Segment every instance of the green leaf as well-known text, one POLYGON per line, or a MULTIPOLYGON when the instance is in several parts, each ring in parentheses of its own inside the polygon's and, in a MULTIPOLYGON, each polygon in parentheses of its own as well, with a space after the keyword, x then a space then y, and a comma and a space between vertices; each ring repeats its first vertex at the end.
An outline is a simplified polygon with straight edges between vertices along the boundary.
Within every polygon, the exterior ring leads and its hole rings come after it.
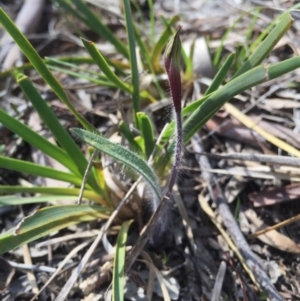
MULTIPOLYGON (((11 186, 0 185, 0 194, 27 193, 35 193, 53 195, 74 196, 78 196, 80 192, 80 188, 71 188, 51 187, 42 187, 38 186, 30 187, 21 186, 17 186, 9 185, 11 186)), ((102 199, 98 194, 93 191, 87 190, 85 190, 83 194, 84 197, 90 200, 92 200, 96 202, 103 203, 102 199)))
POLYGON ((0 121, 3 125, 16 134, 22 138, 30 144, 43 152, 47 155, 53 158, 65 166, 70 170, 76 170, 76 167, 73 162, 64 150, 55 145, 51 143, 46 139, 16 119, 6 113, 4 110, 0 109, 0 121))
POLYGON ((113 270, 112 289, 112 300, 115 301, 123 301, 124 299, 124 283, 125 285, 124 276, 125 257, 126 253, 126 245, 129 227, 132 222, 132 220, 123 223, 118 235, 117 242, 115 249, 114 266, 113 270))
POLYGON ((181 47, 181 56, 183 59, 185 67, 184 78, 185 81, 189 81, 193 79, 194 71, 193 60, 194 56, 195 44, 196 39, 195 38, 192 42, 189 55, 185 50, 184 47, 181 47))
MULTIPOLYGON (((71 160, 73 160, 74 164, 77 168, 72 171, 78 175, 83 175, 85 171, 87 165, 87 161, 79 148, 72 138, 66 130, 60 123, 58 119, 38 92, 27 77, 20 73, 17 77, 17 81, 24 93, 30 101, 38 113, 41 118, 48 127, 54 136, 61 146, 68 154, 71 160)), ((93 185, 97 190, 97 183, 95 179, 93 179, 93 185)))
POLYGON ((122 135, 123 135, 130 145, 133 151, 138 152, 142 151, 139 145, 135 140, 135 138, 130 129, 124 121, 121 121, 119 125, 119 130, 122 135))
POLYGON ((99 17, 96 16, 88 7, 83 1, 79 0, 73 0, 72 2, 75 4, 79 12, 85 16, 86 23, 88 24, 91 29, 97 33, 100 37, 105 39, 109 41, 116 49, 116 50, 127 58, 128 58, 128 49, 107 26, 102 23, 99 17))
POLYGON ((204 95, 204 96, 209 94, 217 90, 223 82, 225 79, 235 59, 235 54, 233 53, 231 53, 226 60, 217 73, 208 89, 206 91, 204 95))
POLYGON ((100 206, 76 205, 71 205, 67 206, 56 206, 44 208, 36 211, 34 214, 27 217, 14 229, 8 231, 0 235, 0 254, 2 254, 26 243, 33 241, 50 233, 78 223, 94 220, 98 218, 106 219, 108 218, 107 209, 100 206))
MULTIPOLYGON (((68 62, 74 64, 94 64, 94 60, 90 57, 84 56, 60 56, 55 58, 56 61, 64 62, 68 62)), ((27 62, 17 67, 13 67, 10 69, 0 72, 0 79, 5 78, 10 75, 14 72, 16 71, 23 72, 26 70, 30 70, 34 68, 32 64, 29 62, 27 62)), ((45 57, 43 60, 46 65, 52 65, 53 63, 53 58, 49 58, 45 57)))
POLYGON ((0 206, 13 206, 30 204, 41 203, 45 203, 56 204, 54 203, 62 204, 63 201, 64 203, 68 202, 72 202, 73 205, 77 200, 79 196, 72 196, 52 195, 43 195, 28 197, 23 197, 15 195, 7 195, 5 196, 0 196, 0 206))
POLYGON ((220 60, 222 56, 224 45, 224 43, 229 34, 233 31, 234 27, 238 24, 243 17, 249 14, 249 12, 244 12, 246 13, 241 14, 226 31, 223 35, 221 41, 220 45, 217 50, 213 60, 213 66, 217 67, 219 65, 220 61, 220 60))
POLYGON ((158 91, 160 98, 163 99, 165 98, 165 93, 157 79, 157 77, 155 73, 154 66, 152 65, 151 56, 149 49, 145 43, 142 39, 140 31, 137 28, 137 26, 134 26, 136 40, 140 48, 142 58, 143 57, 144 57, 148 67, 153 77, 153 81, 158 91))
POLYGON ((100 86, 115 88, 117 87, 114 83, 110 81, 106 78, 105 80, 103 79, 99 79, 98 77, 100 76, 94 77, 87 74, 81 73, 80 73, 67 69, 50 65, 49 68, 52 70, 65 74, 72 76, 76 78, 84 79, 92 83, 94 83, 100 86))
POLYGON ((15 42, 20 48, 25 55, 34 67, 39 73, 46 82, 53 90, 54 92, 63 103, 65 103, 68 108, 82 125, 86 128, 92 130, 93 128, 84 117, 81 116, 72 105, 69 100, 67 95, 62 87, 57 80, 49 70, 44 62, 36 51, 26 38, 9 17, 1 7, 0 9, 0 22, 4 28, 11 36, 15 42))
POLYGON ((28 174, 48 178, 55 179, 61 181, 67 182, 81 187, 82 179, 70 173, 64 172, 48 167, 36 164, 31 162, 0 156, 0 168, 3 168, 28 174))
POLYGON ((125 83, 115 75, 115 74, 111 69, 103 55, 100 52, 92 41, 88 41, 82 38, 81 39, 85 47, 95 62, 103 73, 104 73, 108 80, 109 80, 122 90, 130 94, 132 94, 132 87, 125 83))
MULTIPOLYGON (((210 95, 211 94, 207 95, 206 95, 200 99, 193 102, 187 105, 182 111, 182 117, 185 117, 190 114, 194 112, 210 95)), ((175 127, 175 123, 174 120, 170 122, 165 131, 161 140, 163 141, 161 142, 167 142, 173 134, 174 132, 175 127)))
POLYGON ((70 130, 82 140, 99 150, 109 155, 119 161, 123 163, 137 172, 144 177, 147 182, 149 183, 157 197, 159 199, 161 198, 161 194, 160 189, 157 183, 157 180, 153 171, 146 162, 137 155, 129 150, 120 145, 113 143, 97 134, 92 133, 81 129, 74 128, 70 130))
POLYGON ((159 38, 154 47, 152 52, 151 59, 155 71, 159 70, 159 61, 161 54, 173 32, 172 30, 172 26, 176 24, 179 20, 181 18, 177 15, 176 15, 169 21, 166 27, 159 38))
POLYGON ((151 44, 154 45, 156 33, 155 35, 155 26, 156 28, 155 20, 155 12, 153 2, 153 0, 149 0, 147 1, 149 8, 150 21, 151 35, 151 44))
POLYGON ((241 75, 220 88, 203 101, 197 109, 192 113, 184 123, 184 143, 187 143, 192 136, 199 130, 200 130, 209 119, 221 108, 224 103, 238 94, 252 87, 262 83, 268 80, 273 79, 300 67, 300 57, 295 57, 267 68, 268 67, 259 66, 241 75))
MULTIPOLYGON (((125 83, 118 77, 115 74, 111 69, 104 57, 101 53, 97 48, 93 42, 82 39, 84 38, 81 39, 85 47, 100 69, 106 76, 108 80, 109 80, 117 87, 123 91, 129 93, 131 96, 133 93, 133 87, 125 83)), ((143 98, 149 99, 151 102, 155 102, 155 99, 146 91, 141 91, 140 96, 143 98)))
POLYGON ((144 143, 144 147, 145 153, 147 159, 149 158, 155 146, 155 139, 152 125, 151 121, 147 115, 143 112, 138 112, 137 115, 139 126, 144 143))
POLYGON ((133 18, 131 12, 130 1, 128 0, 123 0, 124 10, 125 14, 126 26, 127 35, 129 46, 129 54, 131 70, 131 76, 133 91, 132 95, 133 107, 133 113, 136 125, 138 124, 136 117, 136 113, 140 111, 139 87, 139 75, 137 63, 136 50, 135 39, 134 28, 132 23, 134 23, 133 18))
POLYGON ((240 69, 236 73, 233 78, 235 78, 244 73, 257 66, 262 63, 262 62, 271 51, 278 42, 291 26, 293 20, 289 12, 286 12, 280 16, 278 23, 274 28, 257 48, 250 56, 240 69))

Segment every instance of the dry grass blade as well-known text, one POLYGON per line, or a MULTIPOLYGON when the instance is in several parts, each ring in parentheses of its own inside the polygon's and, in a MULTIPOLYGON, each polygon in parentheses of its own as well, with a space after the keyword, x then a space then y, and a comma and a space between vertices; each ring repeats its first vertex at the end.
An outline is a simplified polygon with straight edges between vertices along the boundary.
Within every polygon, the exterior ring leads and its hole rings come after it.
MULTIPOLYGON (((257 238, 266 244, 271 246, 282 251, 292 253, 299 254, 300 252, 300 246, 295 243, 292 239, 287 236, 282 234, 275 230, 271 230, 267 232, 258 236, 257 238)), ((246 216, 250 221, 251 221, 250 226, 252 232, 254 232, 262 228, 266 228, 266 226, 262 220, 258 217, 254 210, 250 209, 248 209, 244 212, 246 216)))
MULTIPOLYGON (((32 292, 35 294, 37 294, 39 290, 37 284, 36 278, 33 272, 31 271, 27 271, 27 275, 30 285, 31 283, 32 288, 32 292)), ((25 264, 32 265, 32 261, 30 251, 27 243, 22 246, 24 261, 25 264)))
POLYGON ((267 155, 261 154, 252 154, 236 153, 218 154, 203 152, 198 154, 203 155, 210 157, 221 159, 232 160, 249 161, 265 163, 276 165, 282 165, 300 167, 300 159, 286 156, 267 155))
POLYGON ((215 281, 215 285, 213 291, 211 301, 219 301, 220 299, 221 292, 224 279, 226 270, 226 262, 222 261, 219 268, 217 276, 215 281))
POLYGON ((39 291, 30 301, 34 301, 42 292, 54 279, 64 267, 71 258, 81 250, 87 246, 92 240, 92 239, 89 240, 75 247, 64 259, 56 270, 51 276, 41 289, 39 291))
POLYGON ((241 123, 255 131, 265 138, 266 140, 289 153, 297 157, 300 157, 300 151, 281 140, 265 131, 260 127, 246 115, 244 114, 230 103, 226 103, 224 106, 226 110, 227 111, 233 116, 238 119, 241 123))
POLYGON ((174 190, 173 197, 180 213, 182 220, 186 233, 187 236, 189 240, 190 244, 192 250, 195 251, 195 243, 192 229, 190 225, 189 218, 185 208, 184 203, 178 191, 178 188, 176 184, 174 187, 174 190))
POLYGON ((146 252, 142 252, 142 256, 146 259, 142 261, 147 264, 149 268, 149 269, 153 270, 155 274, 160 285, 161 290, 163 295, 164 301, 171 301, 168 290, 164 281, 164 278, 160 271, 159 271, 153 263, 151 258, 150 257, 146 252))
POLYGON ((297 173, 297 171, 292 172, 281 170, 276 170, 272 171, 272 169, 266 166, 250 167, 242 167, 237 166, 233 167, 224 169, 212 169, 206 168, 200 170, 207 172, 221 174, 236 176, 241 176, 255 178, 275 180, 284 180, 298 182, 300 181, 299 173, 297 173))
POLYGON ((252 239, 264 234, 270 231, 279 229, 280 228, 286 226, 299 220, 300 220, 300 214, 297 215, 293 217, 278 223, 276 225, 270 226, 264 229, 257 231, 256 232, 252 234, 247 237, 248 239, 252 239))

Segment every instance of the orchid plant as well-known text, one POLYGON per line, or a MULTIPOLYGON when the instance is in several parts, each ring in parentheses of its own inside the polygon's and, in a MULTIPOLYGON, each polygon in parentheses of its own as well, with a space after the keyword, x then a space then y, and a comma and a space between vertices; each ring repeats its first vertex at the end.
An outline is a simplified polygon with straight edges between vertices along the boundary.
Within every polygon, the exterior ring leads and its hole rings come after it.
MULTIPOLYGON (((164 221, 164 213, 180 170, 182 148, 228 100, 250 88, 283 75, 300 67, 300 57, 296 56, 273 65, 262 65, 264 60, 293 23, 289 12, 285 12, 272 23, 260 36, 260 44, 252 48, 252 52, 232 78, 228 80, 228 75, 235 60, 235 53, 230 54, 221 67, 204 95, 199 99, 188 104, 185 108, 181 109, 181 96, 182 92, 180 63, 181 45, 179 34, 181 27, 173 34, 173 26, 179 20, 178 15, 166 22, 166 27, 148 52, 141 33, 132 23, 129 0, 123 0, 126 18, 125 22, 129 45, 124 45, 82 0, 52 0, 101 35, 105 33, 105 37, 114 45, 122 60, 117 62, 105 57, 93 42, 82 39, 83 45, 91 57, 42 58, 3 10, 0 8, 0 22, 4 29, 9 33, 28 59, 29 63, 3 72, 2 77, 12 75, 23 92, 55 138, 59 145, 53 144, 21 122, 17 116, 11 116, 0 108, 0 122, 19 137, 66 167, 68 171, 64 172, 32 162, 0 156, 0 167, 40 177, 52 178, 72 184, 67 188, 32 186, 34 187, 0 185, 0 202, 3 206, 26 204, 41 202, 53 202, 58 199, 77 198, 88 161, 70 135, 63 127, 47 103, 28 77, 23 74, 28 68, 35 69, 56 95, 59 100, 66 105, 84 129, 71 129, 75 135, 94 148, 108 155, 137 172, 150 186, 156 199, 160 201, 147 227, 127 257, 127 271, 150 238, 156 237, 156 227, 160 227, 164 221), (126 142, 125 146, 114 143, 100 135, 96 129, 74 108, 67 94, 50 69, 76 77, 113 89, 121 91, 133 99, 133 123, 138 130, 139 134, 123 121, 119 125, 119 130, 126 142), (141 111, 140 100, 151 102, 159 101, 146 89, 140 91, 135 51, 138 46, 141 50, 143 63, 154 77, 157 89, 162 90, 155 75, 161 74, 163 69, 160 65, 160 56, 165 47, 164 63, 169 82, 174 112, 174 119, 162 134, 162 142, 155 151, 153 124, 146 114, 141 111), (167 171, 169 179, 164 194, 162 194, 156 171, 157 162, 164 162, 160 167, 167 171), (96 64, 102 72, 96 74, 77 66, 80 64, 96 64), (156 160, 152 169, 146 161, 153 152, 156 160), (123 79, 129 74, 133 82, 129 83, 123 79), (28 193, 26 198, 16 197, 21 193, 28 193), (168 169, 171 161, 172 167, 168 169), (122 64, 127 60, 128 64, 122 64)), ((48 205, 22 220, 18 227, 0 234, 0 254, 35 240, 53 232, 77 223, 99 219, 107 220, 115 208, 110 201, 110 192, 101 168, 94 166, 90 175, 83 193, 84 200, 93 200, 97 205, 78 205, 54 206, 48 205)), ((116 264, 121 270, 125 260, 125 251, 116 264)), ((124 247, 124 240, 120 239, 120 245, 117 244, 116 249, 124 247)), ((192 61, 186 59, 185 62, 192 71, 192 61)))

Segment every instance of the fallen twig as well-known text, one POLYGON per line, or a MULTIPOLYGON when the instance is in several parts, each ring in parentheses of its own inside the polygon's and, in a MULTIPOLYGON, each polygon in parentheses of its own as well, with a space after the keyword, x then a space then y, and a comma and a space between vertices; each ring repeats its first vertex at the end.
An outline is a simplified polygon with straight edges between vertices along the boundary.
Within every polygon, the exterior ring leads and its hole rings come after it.
POLYGON ((234 153, 222 154, 218 154, 203 152, 198 152, 197 154, 220 159, 232 160, 247 161, 266 163, 277 165, 284 165, 291 166, 300 167, 300 159, 287 156, 266 155, 258 154, 252 154, 234 153))

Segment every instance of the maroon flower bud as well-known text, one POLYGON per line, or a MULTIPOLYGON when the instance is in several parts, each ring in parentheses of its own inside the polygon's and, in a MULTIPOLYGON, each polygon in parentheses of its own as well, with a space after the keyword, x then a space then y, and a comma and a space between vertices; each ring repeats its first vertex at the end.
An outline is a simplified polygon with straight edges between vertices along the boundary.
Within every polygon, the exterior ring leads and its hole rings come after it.
POLYGON ((171 93, 172 98, 175 111, 177 113, 181 112, 181 98, 182 94, 181 87, 180 64, 181 50, 181 43, 179 35, 180 29, 181 31, 181 26, 179 26, 176 32, 171 39, 166 48, 165 53, 164 62, 168 77, 171 93))

